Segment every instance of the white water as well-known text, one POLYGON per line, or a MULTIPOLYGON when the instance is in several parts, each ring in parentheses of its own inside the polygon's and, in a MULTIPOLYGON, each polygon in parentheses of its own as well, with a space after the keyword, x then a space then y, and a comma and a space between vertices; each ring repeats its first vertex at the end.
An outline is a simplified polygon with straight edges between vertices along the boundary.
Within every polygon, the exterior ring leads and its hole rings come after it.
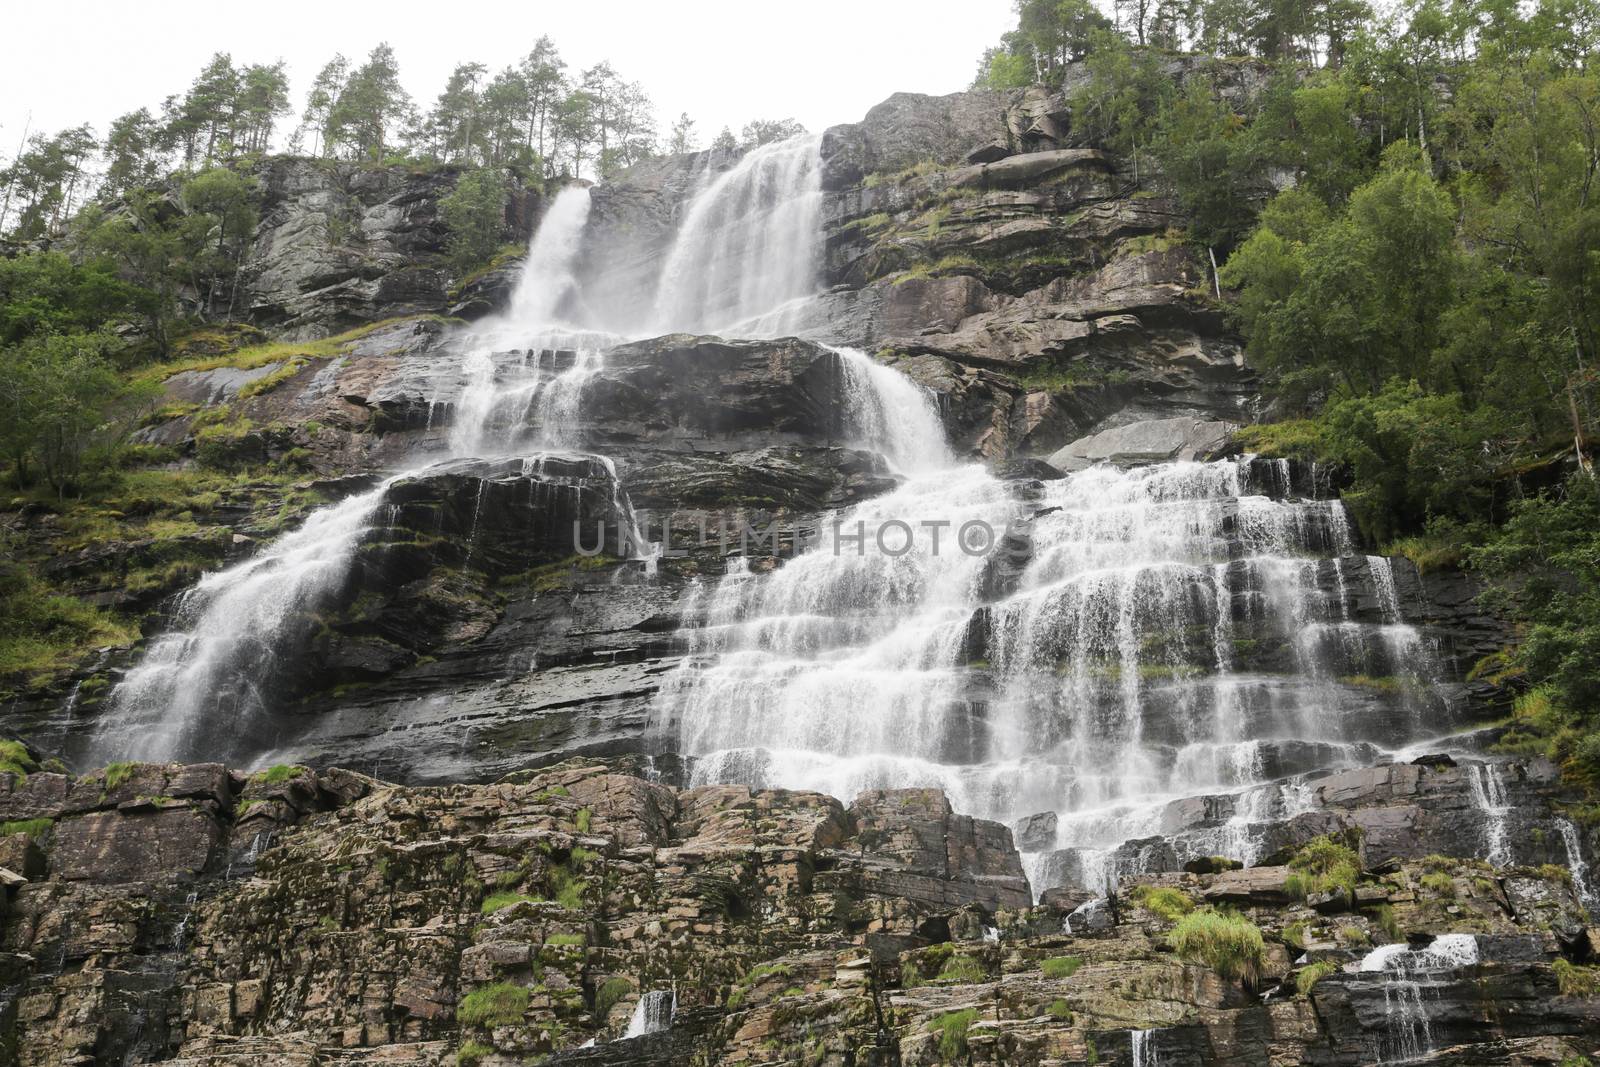
POLYGON ((1454 972, 1475 965, 1479 958, 1477 938, 1470 934, 1445 934, 1437 937, 1425 947, 1414 950, 1404 943, 1379 946, 1363 958, 1358 967, 1361 972, 1383 974, 1386 1012, 1389 1022, 1376 1050, 1384 1063, 1414 1062, 1435 1049, 1426 1003, 1431 989, 1442 981, 1450 981, 1454 972))
MULTIPOLYGON (((1139 869, 1108 853, 1123 841, 1160 833, 1166 802, 1204 792, 1238 792, 1235 817, 1193 844, 1249 861, 1259 849, 1251 827, 1304 809, 1305 793, 1265 782, 1279 772, 1370 760, 1372 731, 1391 728, 1403 742, 1405 722, 1361 710, 1365 691, 1338 681, 1354 674, 1421 680, 1432 671, 1417 639, 1399 656, 1394 633, 1416 633, 1402 622, 1352 623, 1343 593, 1327 595, 1334 564, 1318 554, 1346 550, 1351 540, 1342 507, 1322 501, 1277 501, 1249 492, 1239 463, 1171 464, 1131 471, 1095 468, 1044 486, 1037 501, 1023 502, 980 467, 931 464, 891 493, 841 513, 841 529, 866 533, 869 551, 828 541, 761 580, 740 572, 696 591, 687 612, 692 655, 664 686, 656 704, 659 724, 676 732, 697 782, 737 781, 826 791, 847 799, 864 788, 938 786, 959 810, 1008 821, 1042 810, 1058 813, 1056 850, 1075 850, 1075 870, 1061 871, 1048 856, 1024 857, 1036 889, 1065 880, 1092 889, 1139 869), (1009 592, 994 596, 995 560, 955 551, 951 532, 974 519, 1027 532, 1034 549, 1009 592), (1281 644, 1292 673, 1244 673, 1237 668, 1236 640, 1281 644), (878 552, 874 533, 897 521, 913 528, 912 551, 892 556, 907 540, 896 527, 878 552), (922 522, 948 522, 940 551, 922 522)), ((932 414, 907 411, 884 448, 905 451, 933 428, 932 414)))
POLYGON ((754 149, 729 170, 711 177, 689 204, 665 260, 654 299, 652 333, 686 331, 736 337, 773 337, 791 332, 803 302, 815 292, 820 262, 821 163, 818 137, 803 136, 754 149))
MULTIPOLYGON (((339 591, 362 538, 380 522, 385 490, 396 480, 425 472, 441 460, 436 454, 368 492, 315 512, 304 525, 244 562, 209 575, 183 597, 173 629, 158 639, 118 687, 90 745, 90 760, 240 757, 276 745, 250 735, 273 704, 272 683, 315 627, 315 612, 339 591)), ((441 361, 429 406, 430 425, 445 413, 450 418, 446 459, 539 455, 582 447, 580 420, 584 390, 605 365, 606 350, 627 339, 618 323, 632 319, 632 307, 587 308, 579 276, 591 202, 589 190, 571 185, 556 196, 531 243, 508 311, 476 324, 459 339, 459 363, 441 361)), ((721 175, 709 176, 691 202, 650 294, 636 294, 634 302, 653 302, 656 330, 697 330, 743 323, 742 335, 776 335, 815 288, 821 190, 818 139, 805 137, 758 149, 721 175)), ((947 460, 943 436, 927 392, 854 350, 842 350, 842 407, 859 445, 878 448, 899 471, 923 470, 947 460)), ((633 534, 632 510, 619 489, 613 503, 633 534)))
POLYGON ((208 574, 183 595, 176 612, 178 625, 157 639, 113 692, 113 708, 101 721, 92 743, 91 760, 104 763, 114 759, 155 760, 232 750, 239 733, 265 703, 259 685, 270 680, 279 668, 281 655, 297 644, 292 629, 306 626, 307 616, 335 592, 345 578, 350 559, 383 500, 388 480, 374 489, 313 513, 302 527, 278 539, 259 554, 233 567, 208 574))
POLYGON ((1131 1067, 1160 1067, 1160 1058, 1155 1047, 1154 1034, 1158 1031, 1152 1030, 1132 1030, 1130 1034, 1130 1045, 1131 1067))
POLYGON ((624 1040, 640 1037, 669 1029, 676 1010, 676 996, 674 990, 647 992, 641 995, 630 1018, 629 1024, 623 1036, 624 1040))
POLYGON ((1492 866, 1503 867, 1513 864, 1513 853, 1510 845, 1508 827, 1508 814, 1510 810, 1503 785, 1493 764, 1471 764, 1465 768, 1474 803, 1484 816, 1485 851, 1484 857, 1492 866))

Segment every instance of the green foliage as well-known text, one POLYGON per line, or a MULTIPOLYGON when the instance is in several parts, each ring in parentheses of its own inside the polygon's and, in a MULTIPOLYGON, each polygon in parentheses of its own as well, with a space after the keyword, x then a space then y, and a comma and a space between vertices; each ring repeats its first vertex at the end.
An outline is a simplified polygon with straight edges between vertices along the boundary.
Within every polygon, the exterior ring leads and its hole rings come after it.
POLYGON ((1355 890, 1361 867, 1357 852, 1332 835, 1322 835, 1303 845, 1289 862, 1291 873, 1287 881, 1286 890, 1290 896, 1300 899, 1330 892, 1340 892, 1353 902, 1355 890))
POLYGON ((1600 967, 1577 965, 1565 959, 1558 958, 1551 964, 1562 996, 1589 997, 1600 995, 1600 967))
POLYGON ((936 976, 939 980, 950 981, 963 984, 971 984, 986 981, 987 973, 979 961, 971 957, 959 953, 951 956, 936 976))
POLYGON ((464 273, 493 259, 504 239, 507 184, 505 173, 497 168, 483 168, 461 175, 454 190, 439 201, 440 214, 449 229, 448 248, 452 261, 459 272, 464 273))
POLYGON ((1338 965, 1332 961, 1322 960, 1310 964, 1300 969, 1295 976, 1295 986, 1298 993, 1303 996, 1309 996, 1313 988, 1321 979, 1338 970, 1338 965))
POLYGON ((52 828, 54 819, 48 818, 37 818, 35 819, 8 821, 0 824, 0 836, 8 836, 16 834, 22 834, 32 837, 40 836, 52 828))
POLYGON ((546 945, 558 947, 580 947, 586 944, 586 938, 583 934, 575 933, 559 933, 548 936, 545 940, 546 945))
POLYGON ((116 761, 106 765, 103 771, 104 785, 107 791, 116 789, 126 782, 142 764, 131 761, 116 761))
POLYGON ((461 1000, 456 1013, 457 1020, 463 1025, 489 1027, 513 1025, 521 1021, 530 1001, 530 992, 527 988, 507 982, 500 982, 474 990, 461 1000))
POLYGON ((978 1016, 977 1009, 968 1009, 943 1013, 935 1018, 929 1026, 939 1035, 938 1049, 942 1062, 955 1063, 965 1059, 967 1052, 967 1031, 978 1016))
POLYGON ((1073 1014, 1065 999, 1056 999, 1047 1007, 1047 1014, 1055 1019, 1070 1023, 1073 1018, 1073 1014))
POLYGON ((306 773, 306 769, 298 765, 289 765, 277 764, 252 775, 253 780, 267 784, 279 784, 301 776, 306 773))
POLYGON ((574 825, 576 830, 580 833, 586 833, 590 832, 592 817, 592 813, 589 808, 585 807, 580 809, 575 813, 574 820, 574 825))
POLYGON ((1040 965, 1042 974, 1047 978, 1054 979, 1063 979, 1068 978, 1075 974, 1082 965, 1082 957, 1071 956, 1045 958, 1040 965))
POLYGON ((1442 871, 1435 871, 1424 874, 1420 880, 1421 887, 1436 896, 1449 899, 1453 899, 1456 895, 1456 885, 1451 875, 1442 871))
POLYGON ((479 907, 482 914, 488 915, 522 902, 537 903, 539 898, 526 894, 511 892, 501 892, 492 894, 484 899, 479 907))
POLYGON ((1167 887, 1137 886, 1131 895, 1139 906, 1166 921, 1175 921, 1194 910, 1195 904, 1188 894, 1177 888, 1167 887))
POLYGON ((1169 935, 1170 944, 1182 958, 1206 964, 1224 978, 1239 979, 1251 984, 1259 977, 1265 954, 1265 946, 1260 929, 1242 915, 1206 909, 1193 912, 1180 919, 1169 935))
POLYGON ((457 1067, 477 1067, 485 1057, 493 1054, 495 1050, 492 1046, 473 1040, 469 1040, 462 1043, 457 1052, 456 1061, 457 1067))

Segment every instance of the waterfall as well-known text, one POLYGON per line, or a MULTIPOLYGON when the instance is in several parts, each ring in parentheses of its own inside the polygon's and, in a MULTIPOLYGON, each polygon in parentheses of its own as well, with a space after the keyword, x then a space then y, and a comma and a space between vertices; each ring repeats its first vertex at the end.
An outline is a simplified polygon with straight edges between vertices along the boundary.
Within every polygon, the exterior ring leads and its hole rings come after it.
POLYGON ((1384 945, 1367 954, 1359 964, 1359 972, 1378 974, 1382 977, 1388 1025, 1375 1050, 1381 1063, 1407 1063, 1418 1059, 1435 1050, 1427 1006, 1427 993, 1442 981, 1448 981, 1452 973, 1477 964, 1479 956, 1476 936, 1469 934, 1445 934, 1437 937, 1425 947, 1414 950, 1404 943, 1384 945))
POLYGON ((954 462, 933 395, 896 371, 878 363, 857 349, 827 346, 840 358, 844 376, 842 401, 857 443, 881 453, 897 471, 908 474, 943 470, 954 462))
POLYGON ((1153 1030, 1132 1030, 1130 1034, 1130 1053, 1131 1067, 1160 1067, 1160 1058, 1155 1046, 1154 1035, 1159 1031, 1153 1030))
POLYGON ((664 1031, 670 1028, 676 1009, 676 995, 674 991, 664 990, 644 993, 637 1002, 623 1037, 626 1040, 664 1031))
POLYGON ((1600 913, 1600 898, 1590 881, 1590 867, 1584 855, 1582 840, 1577 826, 1569 817, 1557 817, 1556 822, 1561 832, 1575 888, 1581 902, 1592 915, 1600 913))
POLYGON ((1495 867, 1509 866, 1514 862, 1508 831, 1508 807, 1503 784, 1492 765, 1479 763, 1467 766, 1465 770, 1475 805, 1484 813, 1485 859, 1495 867))
MULTIPOLYGON (((313 614, 341 589, 358 546, 382 516, 382 501, 392 484, 438 466, 436 457, 386 478, 374 489, 313 512, 302 525, 239 564, 208 574, 178 600, 172 629, 156 639, 112 693, 110 709, 97 726, 85 757, 90 761, 246 758, 262 750, 263 715, 272 709, 274 683, 317 624, 313 614)), ((604 337, 557 321, 575 286, 573 266, 588 213, 589 193, 571 186, 557 196, 534 238, 510 310, 478 326, 462 340, 460 364, 443 369, 451 396, 435 403, 455 413, 449 441, 451 457, 506 454, 525 423, 536 418, 545 447, 560 447, 577 409, 573 396, 599 363, 593 353, 604 337), (585 349, 567 369, 544 379, 538 359, 541 350, 574 343, 585 349), (505 351, 513 340, 529 346, 523 351, 505 351)))
POLYGON ((344 581, 350 561, 394 478, 374 489, 313 513, 301 527, 278 539, 259 554, 235 566, 207 574, 178 600, 175 627, 155 640, 112 693, 110 711, 99 721, 87 757, 94 765, 117 759, 147 760, 202 759, 238 754, 270 701, 263 689, 280 669, 284 650, 296 646, 313 613, 344 581))
MULTIPOLYGON (((1285 773, 1370 760, 1372 737, 1406 742, 1409 724, 1439 713, 1414 686, 1383 689, 1380 704, 1425 704, 1395 717, 1347 676, 1408 676, 1429 670, 1424 662, 1390 656, 1389 626, 1346 622, 1328 554, 1351 542, 1343 510, 1324 501, 1279 500, 1249 493, 1240 463, 1170 463, 1128 471, 1099 466, 1039 487, 1029 503, 977 466, 932 466, 893 492, 841 512, 832 527, 857 539, 822 543, 759 581, 735 574, 715 586, 687 639, 693 652, 657 697, 657 722, 676 733, 696 783, 734 781, 826 791, 847 799, 866 787, 938 786, 959 810, 1007 821, 1045 810, 1058 813, 1055 850, 1077 850, 1071 882, 1095 890, 1109 875, 1137 873, 1138 858, 1111 855, 1120 842, 1159 833, 1166 802, 1204 792, 1238 792, 1235 816, 1209 842, 1253 860, 1252 824, 1277 815, 1289 798, 1266 782, 1285 773), (1026 538, 1032 549, 1008 587, 996 595, 1003 554, 970 555, 929 535, 936 520, 952 533, 972 521, 1026 538)), ((1061 880, 1043 860, 1029 859, 1029 874, 1048 883, 1061 880)))
POLYGON ((745 337, 780 336, 791 331, 805 300, 815 292, 821 255, 821 164, 818 137, 802 136, 753 149, 729 170, 709 178, 689 203, 673 242, 666 253, 655 296, 653 314, 655 332, 687 331, 745 337))

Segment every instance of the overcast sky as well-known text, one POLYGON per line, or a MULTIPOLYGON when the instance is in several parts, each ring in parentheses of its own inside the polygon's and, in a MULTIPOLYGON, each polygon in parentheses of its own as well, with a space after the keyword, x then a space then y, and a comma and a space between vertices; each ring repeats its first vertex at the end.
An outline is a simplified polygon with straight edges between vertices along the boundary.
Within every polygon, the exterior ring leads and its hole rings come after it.
POLYGON ((406 87, 420 106, 432 102, 456 62, 477 60, 496 70, 522 57, 541 34, 552 36, 573 71, 607 58, 623 77, 642 83, 655 102, 663 133, 677 114, 688 111, 703 145, 724 125, 737 129, 752 118, 794 117, 814 131, 853 120, 894 91, 952 93, 970 83, 981 51, 1014 23, 1011 0, 813 0, 780 4, 753 0, 539 0, 494 6, 444 3, 279 0, 271 4, 61 0, 13 5, 4 20, 10 44, 0 68, 0 157, 11 157, 31 111, 33 130, 50 132, 88 120, 101 135, 113 117, 183 90, 214 51, 230 51, 236 63, 287 61, 296 116, 284 124, 279 143, 296 122, 310 79, 336 51, 357 59, 382 40, 395 48, 406 87))

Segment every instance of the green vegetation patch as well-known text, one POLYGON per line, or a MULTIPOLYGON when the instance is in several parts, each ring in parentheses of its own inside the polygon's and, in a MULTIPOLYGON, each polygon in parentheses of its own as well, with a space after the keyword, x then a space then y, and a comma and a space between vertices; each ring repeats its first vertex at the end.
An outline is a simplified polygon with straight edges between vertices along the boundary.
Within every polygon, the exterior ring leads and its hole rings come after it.
POLYGON ((462 1025, 489 1027, 514 1025, 522 1020, 530 1002, 530 992, 527 988, 508 982, 500 982, 474 990, 462 999, 457 1009, 457 1019, 462 1025))
POLYGON ((1265 955, 1265 945, 1260 929, 1248 919, 1236 913, 1208 910, 1194 911, 1180 919, 1169 935, 1169 941, 1176 952, 1183 958, 1209 966, 1224 978, 1239 979, 1251 984, 1259 978, 1265 955))

